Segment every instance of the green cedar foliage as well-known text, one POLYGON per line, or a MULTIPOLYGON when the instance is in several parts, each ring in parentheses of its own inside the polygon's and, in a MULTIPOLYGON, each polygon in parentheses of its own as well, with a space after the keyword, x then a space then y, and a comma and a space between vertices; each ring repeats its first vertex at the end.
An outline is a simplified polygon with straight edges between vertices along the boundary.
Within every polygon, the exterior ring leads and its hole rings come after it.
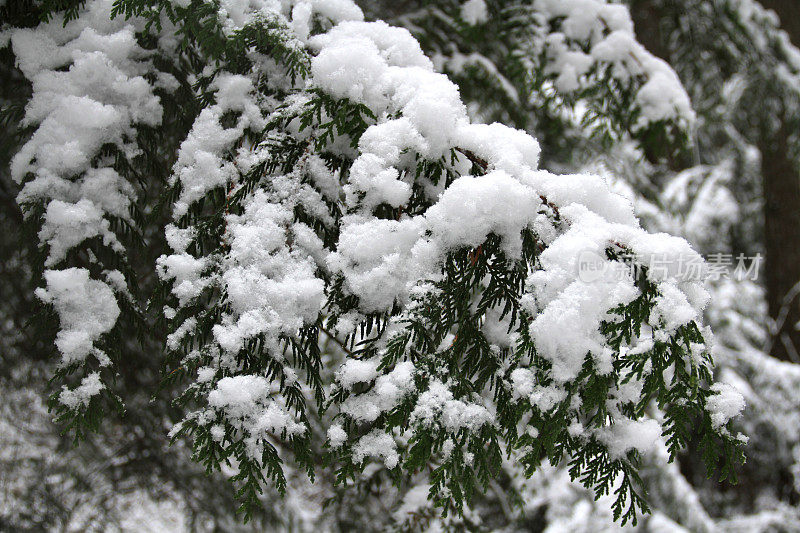
MULTIPOLYGON (((129 219, 111 218, 111 228, 127 251, 125 255, 98 236, 83 241, 58 264, 87 268, 92 279, 101 279, 105 270, 121 271, 131 295, 119 294, 120 320, 95 345, 119 365, 127 335, 146 337, 153 322, 171 332, 164 376, 165 387, 189 381, 176 403, 187 414, 171 433, 172 439, 191 437, 194 457, 209 472, 234 464, 237 471, 231 478, 246 521, 260 508, 264 484, 285 490, 284 460, 289 457, 313 479, 318 458, 313 457, 309 419, 327 410, 336 413, 349 439, 329 450, 328 460, 341 484, 357 479, 366 462, 356 447, 367 435, 398 437, 400 462, 387 466, 398 485, 420 470, 429 474, 432 498, 444 513, 460 513, 499 471, 503 455, 518 454, 528 477, 547 459, 552 465, 565 461, 572 476, 601 496, 614 491, 614 518, 636 523, 637 513, 648 509, 638 474, 639 454, 634 448, 615 455, 598 435, 620 418, 635 420, 664 413, 663 433, 672 459, 694 434, 701 435, 703 456, 710 472, 721 466, 722 477, 735 480, 734 465, 742 460, 739 438, 712 423, 706 403, 711 393, 711 359, 706 348, 697 357, 694 346, 705 342, 697 324, 692 321, 670 332, 652 311, 660 291, 642 270, 634 282, 638 297, 612 310, 599 329, 613 353, 611 372, 600 373, 590 352, 575 377, 558 385, 566 395, 547 410, 514 393, 512 372, 526 368, 541 388, 554 385, 549 360, 540 353, 529 331, 534 312, 521 302, 529 275, 543 268, 538 258, 551 243, 530 227, 523 228, 521 256, 510 257, 501 236, 490 232, 480 245, 448 249, 435 280, 422 279, 408 306, 393 301, 381 312, 363 311, 359 298, 340 273, 316 269, 325 287, 325 306, 318 316, 290 333, 251 335, 235 351, 223 347, 214 332, 235 310, 223 280, 231 251, 228 228, 234 218, 244 216, 257 193, 279 199, 287 182, 323 199, 324 210, 312 211, 302 202, 289 202, 294 222, 309 227, 327 252, 337 250, 343 216, 356 212, 360 205, 322 192, 307 163, 313 155, 344 185, 361 147, 359 140, 369 127, 386 120, 361 102, 335 96, 311 84, 311 55, 281 17, 259 16, 233 32, 223 26, 217 2, 178 3, 117 0, 110 15, 140 20, 136 37, 139 47, 154 54, 148 80, 154 84, 158 72, 171 74, 178 84, 172 91, 157 89, 164 111, 161 126, 135 125, 136 154, 109 143, 93 157, 104 161, 137 190, 129 219), (145 235, 146 225, 164 221, 163 209, 191 192, 179 176, 168 177, 192 123, 218 106, 219 81, 235 75, 250 76, 264 123, 248 122, 242 109, 216 109, 218 123, 239 137, 220 150, 219 158, 236 171, 225 183, 212 185, 172 220, 175 230, 192 232, 184 253, 199 265, 206 284, 184 302, 178 295, 179 284, 162 270, 159 288, 146 268, 128 260, 151 245, 166 253, 163 236, 145 235), (375 376, 352 389, 323 381, 320 334, 333 335, 348 315, 358 317, 354 330, 339 341, 349 360, 379 360, 378 376, 388 374, 409 361, 413 366, 413 387, 395 404, 367 423, 341 409, 348 400, 373 394, 375 376), (243 376, 263 378, 301 432, 288 423, 275 433, 254 431, 245 414, 230 412, 209 400, 229 379, 243 376), (495 420, 483 423, 450 424, 442 410, 427 418, 418 414, 421 400, 443 383, 452 401, 464 406, 493 405, 495 420), (482 329, 488 314, 496 308, 516 343, 496 350, 482 329), (648 350, 626 358, 623 348, 646 329, 666 334, 648 350), (618 402, 618 412, 607 409, 615 391, 635 380, 643 383, 636 401, 618 402), (172 55, 162 54, 156 42, 165 31, 179 38, 172 55), (242 149, 257 153, 257 161, 244 172, 237 166, 242 149), (286 84, 273 84, 274 71, 258 70, 268 63, 287 78, 286 84)), ((509 73, 524 105, 498 114, 521 127, 535 98, 544 97, 545 119, 554 121, 561 109, 590 101, 584 124, 611 139, 637 121, 629 88, 619 86, 601 64, 588 75, 601 83, 568 95, 553 92, 544 59, 532 63, 531 52, 518 50, 533 14, 516 6, 508 24, 496 30, 511 40, 506 49, 509 73)), ((457 145, 435 160, 407 148, 415 163, 401 170, 412 191, 402 208, 382 202, 369 214, 379 221, 424 215, 437 201, 424 189, 429 183, 444 190, 463 175, 490 175, 490 162, 457 145)), ((87 366, 82 372, 107 371, 103 396, 92 396, 77 408, 63 403, 61 391, 53 394, 52 404, 58 418, 79 438, 98 427, 105 412, 122 404, 112 387, 114 366, 87 366)), ((41 20, 64 16, 64 23, 80 17, 82 4, 58 5, 44 5, 41 20)), ((569 226, 555 204, 542 195, 538 213, 560 232, 569 226)), ((653 137, 684 135, 671 124, 658 122, 634 133, 642 143, 653 137)), ((22 205, 34 228, 44 224, 45 201, 22 205)), ((69 382, 79 364, 60 367, 56 379, 69 382)), ((477 32, 465 27, 459 36, 476 43, 477 32)), ((315 18, 315 32, 325 31, 331 22, 315 18)), ((293 250, 295 234, 287 230, 286 246, 293 250)), ((626 251, 608 248, 609 262, 626 251)), ((546 33, 559 25, 557 19, 538 30, 546 33)))

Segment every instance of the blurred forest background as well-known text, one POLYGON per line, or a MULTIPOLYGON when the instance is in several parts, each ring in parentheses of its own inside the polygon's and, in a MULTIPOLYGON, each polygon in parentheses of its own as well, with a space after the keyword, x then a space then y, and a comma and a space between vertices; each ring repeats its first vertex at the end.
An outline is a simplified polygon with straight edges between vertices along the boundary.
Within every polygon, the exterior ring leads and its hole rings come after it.
MULTIPOLYGON (((668 465, 659 457, 648 458, 642 472, 655 513, 627 529, 646 531, 800 531, 800 166, 800 4, 795 0, 637 0, 628 2, 639 42, 677 71, 698 117, 689 139, 673 140, 657 136, 636 138, 612 127, 597 135, 595 110, 580 107, 591 95, 580 91, 564 96, 541 81, 542 55, 535 47, 543 22, 530 14, 530 1, 487 1, 488 19, 472 24, 456 0, 365 0, 360 3, 368 20, 380 19, 411 30, 438 68, 457 82, 475 120, 498 121, 531 132, 543 146, 543 167, 560 172, 592 172, 607 176, 619 193, 631 199, 646 229, 682 235, 705 255, 765 257, 758 279, 710 281, 712 300, 705 318, 716 334, 715 356, 720 379, 736 385, 749 404, 738 424, 750 439, 737 487, 710 481, 690 448, 676 465, 668 465)), ((156 330, 141 343, 131 340, 119 372, 127 406, 124 422, 108 416, 99 432, 77 448, 53 424, 46 408, 47 380, 57 359, 49 339, 31 325, 37 306, 28 258, 37 252, 34 239, 24 238, 23 218, 15 199, 18 189, 9 176, 8 164, 20 142, 16 127, 31 91, 7 46, 0 50, 0 102, 5 110, 0 130, 0 531, 161 530, 295 530, 372 531, 393 527, 393 514, 408 495, 392 487, 381 471, 372 471, 360 491, 343 491, 323 475, 311 486, 298 471, 285 499, 267 491, 265 513, 246 526, 237 521, 232 494, 221 474, 207 476, 180 441, 170 448, 165 430, 178 416, 170 402, 171 390, 159 389, 165 332, 156 330)), ((526 481, 511 463, 457 527, 468 530, 539 531, 616 531, 608 510, 560 469, 545 469, 526 481)), ((5 15, 25 19, 24 3, 0 2, 5 15)), ((336 346, 325 346, 331 360, 337 359, 336 346)), ((156 253, 140 261, 153 265, 156 253)))

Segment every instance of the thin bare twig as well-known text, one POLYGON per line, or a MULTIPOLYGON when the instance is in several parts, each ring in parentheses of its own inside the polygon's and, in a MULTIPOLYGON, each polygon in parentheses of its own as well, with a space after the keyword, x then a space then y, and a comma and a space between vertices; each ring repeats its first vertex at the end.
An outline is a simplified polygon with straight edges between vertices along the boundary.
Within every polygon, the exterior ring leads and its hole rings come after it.
POLYGON ((350 357, 353 357, 353 353, 346 345, 346 344, 336 337, 333 333, 329 331, 324 327, 320 326, 320 330, 323 332, 335 343, 350 357))

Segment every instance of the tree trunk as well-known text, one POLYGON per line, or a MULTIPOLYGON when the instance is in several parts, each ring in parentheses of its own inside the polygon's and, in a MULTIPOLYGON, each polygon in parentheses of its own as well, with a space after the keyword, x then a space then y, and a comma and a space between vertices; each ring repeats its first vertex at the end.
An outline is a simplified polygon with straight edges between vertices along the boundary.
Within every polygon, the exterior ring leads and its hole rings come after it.
POLYGON ((775 322, 771 344, 771 355, 781 359, 800 363, 800 332, 795 328, 800 320, 800 179, 795 162, 788 157, 787 142, 788 133, 783 125, 772 139, 764 139, 760 146, 762 157, 761 165, 764 197, 764 225, 766 262, 764 272, 769 314, 775 322))
MULTIPOLYGON (((762 154, 761 166, 764 192, 764 217, 766 261, 765 276, 769 314, 776 321, 773 333, 771 354, 781 359, 800 363, 800 332, 796 327, 800 319, 800 249, 800 175, 797 162, 790 159, 787 144, 790 133, 783 121, 781 127, 772 138, 765 138, 759 144, 762 154)), ((763 6, 774 11, 779 16, 781 28, 785 30, 794 46, 800 46, 800 3, 796 0, 760 0, 763 6)), ((772 118, 765 116, 765 120, 772 118)))

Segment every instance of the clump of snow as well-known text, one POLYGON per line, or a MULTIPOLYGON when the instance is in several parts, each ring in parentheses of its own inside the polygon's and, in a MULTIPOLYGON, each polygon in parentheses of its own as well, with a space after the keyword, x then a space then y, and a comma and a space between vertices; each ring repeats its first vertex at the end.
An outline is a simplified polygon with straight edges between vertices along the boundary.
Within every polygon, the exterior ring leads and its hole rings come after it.
POLYGON ((414 364, 406 361, 397 364, 393 370, 378 377, 373 388, 367 393, 348 397, 340 407, 342 412, 356 421, 369 422, 376 420, 381 413, 389 411, 398 405, 414 388, 414 364))
POLYGON ((610 425, 595 431, 597 438, 605 444, 612 460, 623 458, 628 451, 635 450, 644 453, 654 449, 661 435, 662 429, 658 421, 651 419, 631 420, 623 417, 610 425))
POLYGON ((357 383, 366 383, 370 382, 376 378, 378 374, 377 369, 379 361, 369 360, 347 359, 339 368, 336 373, 337 382, 345 389, 349 389, 357 383))
POLYGON ((204 258, 196 258, 186 252, 159 257, 157 261, 157 272, 163 281, 173 280, 172 292, 178 299, 180 307, 184 305, 201 294, 201 292, 214 280, 202 275, 208 267, 209 262, 204 258))
POLYGON ((270 388, 269 381, 262 377, 250 375, 237 376, 222 378, 217 384, 217 388, 209 394, 209 403, 212 407, 223 408, 229 411, 232 416, 242 416, 246 414, 255 402, 268 396, 270 388))
POLYGON ((339 424, 335 424, 330 426, 327 432, 327 436, 331 446, 334 449, 341 447, 345 443, 347 439, 347 434, 343 428, 339 424))
POLYGON ((109 221, 103 217, 103 211, 90 200, 84 198, 75 203, 68 203, 58 200, 52 200, 47 206, 43 224, 38 236, 41 242, 49 244, 49 254, 45 262, 45 266, 53 266, 65 258, 68 251, 89 238, 100 236, 106 245, 120 252, 125 251, 111 230, 109 221))
POLYGON ((329 255, 328 264, 331 269, 342 273, 350 291, 359 295, 361 308, 365 311, 377 311, 391 308, 393 302, 407 294, 409 287, 426 272, 434 268, 438 250, 424 242, 418 243, 425 230, 423 218, 406 219, 401 221, 381 220, 367 220, 355 217, 344 217, 337 250, 329 255))
POLYGON ((326 18, 335 23, 346 20, 354 20, 358 21, 363 20, 363 14, 359 7, 349 0, 302 0, 294 3, 291 14, 291 27, 296 37, 300 40, 304 42, 308 39, 312 25, 312 21, 314 14, 318 14, 326 18))
POLYGON ((659 296, 655 299, 657 300, 653 309, 654 319, 663 321, 665 326, 666 331, 672 332, 679 326, 684 325, 694 320, 698 320, 698 309, 691 305, 685 294, 679 289, 675 283, 663 282, 658 285, 659 296))
POLYGON ((484 406, 455 399, 453 394, 445 384, 435 380, 428 384, 428 390, 422 393, 418 399, 410 418, 411 424, 419 424, 429 427, 438 423, 453 433, 457 433, 462 429, 467 429, 471 431, 475 431, 485 424, 493 424, 493 418, 491 414, 484 406))
POLYGON ((457 179, 425 214, 396 221, 352 217, 344 220, 337 251, 329 255, 328 261, 331 268, 342 272, 351 290, 359 295, 364 311, 388 310, 395 301, 407 302, 413 288, 419 280, 435 275, 438 264, 449 250, 462 246, 479 246, 491 232, 502 237, 509 258, 517 258, 521 252, 521 229, 532 223, 541 202, 536 191, 522 184, 503 171, 498 170, 481 177, 464 177, 457 179))
POLYGON ((511 318, 510 313, 501 319, 501 309, 497 307, 487 310, 481 330, 489 343, 498 348, 512 348, 516 343, 516 335, 509 333, 509 327, 511 324, 511 318))
POLYGON ((541 201, 535 190, 525 186, 502 170, 496 170, 480 177, 462 177, 453 182, 444 192, 436 203, 426 212, 427 231, 431 233, 432 237, 443 250, 449 250, 459 246, 478 247, 491 232, 503 238, 505 251, 512 260, 520 256, 522 249, 521 229, 533 223, 532 219, 541 201))
POLYGON ((169 350, 176 351, 179 349, 181 341, 197 327, 197 321, 195 317, 191 317, 187 319, 177 328, 173 332, 167 336, 166 345, 169 350))
POLYGON ((353 460, 357 463, 361 462, 368 457, 382 458, 384 464, 386 468, 393 469, 398 465, 400 458, 396 446, 396 442, 392 436, 379 430, 374 430, 360 438, 354 447, 352 454, 353 460))
POLYGON ((484 0, 468 0, 461 5, 461 18, 468 24, 473 26, 485 22, 488 18, 488 11, 484 0))
MULTIPOLYGON (((542 269, 534 272, 527 278, 529 296, 524 297, 525 304, 536 317, 529 328, 542 356, 553 364, 552 377, 563 382, 573 379, 580 370, 587 353, 603 355, 606 341, 599 328, 602 321, 611 318, 606 312, 615 306, 629 304, 639 293, 632 276, 626 274, 627 265, 606 259, 605 249, 613 244, 627 248, 639 264, 649 267, 652 258, 658 258, 666 267, 662 269, 649 269, 648 274, 660 290, 651 321, 663 320, 668 331, 697 318, 708 297, 701 280, 679 280, 677 268, 681 260, 703 264, 703 260, 684 240, 666 235, 652 235, 629 223, 611 223, 580 205, 573 204, 560 209, 561 215, 571 222, 569 229, 555 239, 540 257, 542 269), (595 260, 602 260, 608 272, 615 274, 604 280, 588 280, 582 275, 580 260, 588 254, 595 260), (562 335, 563 331, 570 331, 571 335, 562 335)), ((612 196, 608 189, 605 196, 612 196)))
POLYGON ((59 396, 59 402, 72 410, 88 406, 92 398, 100 393, 105 387, 98 372, 93 372, 83 378, 80 385, 74 389, 67 389, 65 386, 59 396))
POLYGON ((407 117, 372 126, 366 130, 359 140, 359 150, 361 154, 354 162, 349 175, 348 183, 344 189, 350 204, 359 204, 365 209, 370 210, 383 203, 396 207, 406 204, 411 197, 411 185, 399 179, 399 171, 396 167, 402 161, 404 149, 424 153, 428 147, 426 142, 407 117))
POLYGON ((197 381, 200 383, 204 383, 209 382, 212 380, 216 373, 215 369, 208 367, 202 367, 198 369, 197 376, 197 381))
POLYGON ((530 400, 532 405, 540 409, 541 411, 546 412, 552 409, 565 400, 567 396, 566 391, 559 387, 550 385, 552 386, 538 386, 534 387, 530 394, 530 400))
POLYGON ((510 376, 512 389, 515 398, 524 398, 531 395, 536 385, 535 375, 530 369, 524 368, 517 368, 512 371, 510 376))
POLYGON ((61 328, 56 337, 56 345, 62 355, 62 365, 69 365, 83 362, 89 354, 94 354, 103 365, 108 363, 108 357, 95 347, 94 343, 113 328, 120 312, 113 290, 104 282, 90 278, 88 270, 81 268, 71 268, 63 270, 47 270, 44 274, 46 288, 37 289, 36 294, 43 301, 52 305, 58 315, 61 328))
POLYGON ((305 433, 307 429, 303 422, 298 422, 278 395, 274 394, 276 385, 265 377, 247 374, 222 378, 218 381, 215 389, 208 394, 208 405, 225 417, 226 422, 246 435, 247 452, 253 459, 260 459, 265 440, 273 436, 287 435, 294 436, 305 433))
POLYGON ((224 317, 221 323, 213 327, 214 337, 224 349, 230 352, 238 351, 246 339, 264 333, 273 343, 281 333, 292 333, 316 319, 324 302, 324 282, 316 276, 316 264, 303 249, 288 248, 285 244, 290 237, 293 216, 290 208, 274 201, 264 191, 257 191, 246 204, 243 216, 229 215, 227 229, 230 250, 223 262, 222 279, 233 313, 224 317))
POLYGON ((713 384, 711 387, 712 394, 707 398, 706 406, 710 416, 713 427, 718 430, 722 429, 730 420, 738 416, 745 409, 745 400, 741 393, 728 383, 719 382, 713 384))
MULTIPOLYGON (((530 331, 543 357, 552 363, 551 375, 560 382, 572 380, 579 372, 588 353, 602 353, 606 341, 599 329, 601 322, 607 318, 607 311, 617 305, 629 303, 639 294, 630 279, 608 284, 596 283, 585 283, 578 280, 566 286, 560 294, 545 306, 531 324, 530 331), (564 333, 571 330, 571 334, 564 333)), ((544 269, 532 275, 530 280, 532 289, 536 289, 552 280, 553 274, 544 269)))

